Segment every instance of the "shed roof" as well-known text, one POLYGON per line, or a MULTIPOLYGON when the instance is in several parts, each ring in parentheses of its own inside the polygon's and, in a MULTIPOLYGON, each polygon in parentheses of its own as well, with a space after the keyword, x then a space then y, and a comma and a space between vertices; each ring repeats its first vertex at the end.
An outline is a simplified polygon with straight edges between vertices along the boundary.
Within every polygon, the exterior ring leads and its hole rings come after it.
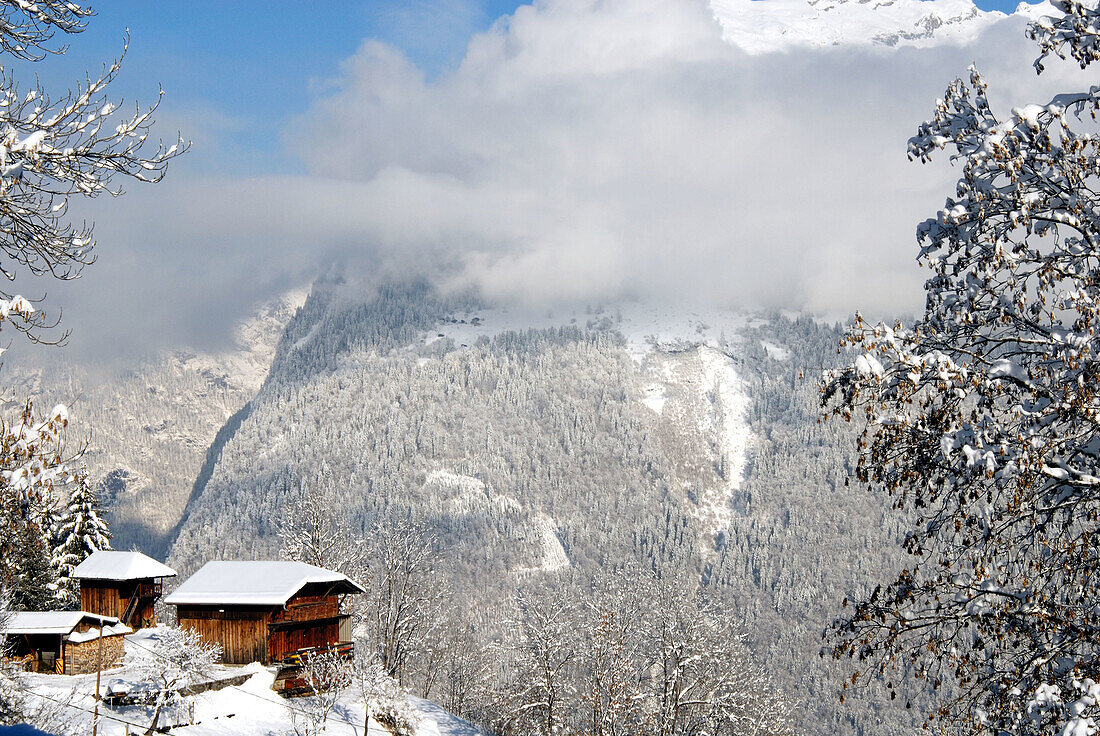
POLYGON ((71 577, 81 579, 98 579, 119 581, 165 577, 173 577, 177 575, 176 571, 157 561, 139 552, 133 551, 98 551, 91 554, 72 571, 71 577))
POLYGON ((342 574, 304 563, 287 561, 211 561, 206 564, 164 600, 173 605, 284 605, 305 586, 312 583, 332 583, 334 593, 364 593, 363 588, 342 574))
POLYGON ((119 619, 90 613, 83 611, 48 611, 46 612, 12 612, 7 614, 6 621, 0 624, 0 634, 10 635, 15 634, 52 634, 65 635, 70 633, 83 622, 101 626, 105 624, 109 627, 119 624, 119 619))

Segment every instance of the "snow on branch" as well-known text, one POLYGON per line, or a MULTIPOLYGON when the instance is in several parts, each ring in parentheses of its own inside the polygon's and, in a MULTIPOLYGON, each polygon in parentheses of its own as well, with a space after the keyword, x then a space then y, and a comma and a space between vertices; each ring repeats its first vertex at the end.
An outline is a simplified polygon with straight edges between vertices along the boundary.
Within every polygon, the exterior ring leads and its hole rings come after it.
POLYGON ((57 31, 69 34, 82 32, 85 28, 85 19, 94 14, 92 10, 67 0, 1 0, 0 5, 0 51, 21 59, 34 61, 44 58, 47 53, 63 53, 64 47, 49 49, 47 45, 57 31))

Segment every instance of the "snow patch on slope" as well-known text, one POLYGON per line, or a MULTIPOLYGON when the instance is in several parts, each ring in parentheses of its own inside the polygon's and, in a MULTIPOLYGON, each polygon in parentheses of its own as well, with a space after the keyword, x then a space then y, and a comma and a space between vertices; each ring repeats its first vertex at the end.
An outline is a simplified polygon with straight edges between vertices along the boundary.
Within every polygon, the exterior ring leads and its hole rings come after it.
POLYGON ((642 403, 657 414, 662 414, 666 400, 666 391, 663 385, 659 384, 654 384, 645 388, 643 394, 642 403))
POLYGON ((501 513, 515 513, 521 510, 521 504, 513 497, 506 495, 493 496, 488 491, 484 482, 474 477, 437 469, 432 471, 426 478, 425 486, 433 485, 451 494, 448 501, 452 511, 458 515, 466 515, 478 510, 491 510, 501 513))
POLYGON ((548 572, 563 569, 570 566, 570 561, 558 537, 553 520, 544 513, 539 513, 535 520, 535 528, 539 531, 542 547, 541 571, 548 572))
POLYGON ((767 340, 760 340, 761 345, 770 357, 779 361, 786 361, 790 356, 790 351, 786 348, 767 340))
MULTIPOLYGON (((485 736, 484 732, 472 724, 451 714, 435 703, 414 697, 412 701, 419 712, 421 719, 417 729, 417 736, 485 736)), ((390 733, 387 731, 380 731, 380 733, 390 733)))
POLYGON ((711 347, 704 347, 699 349, 698 358, 702 368, 703 379, 700 386, 707 408, 707 425, 702 428, 715 437, 719 463, 723 484, 705 491, 699 499, 698 515, 707 521, 715 534, 729 527, 733 519, 733 501, 741 486, 748 463, 752 439, 748 421, 749 400, 740 377, 734 368, 732 358, 711 347))
MULTIPOLYGON (((425 486, 432 486, 452 495, 446 500, 453 513, 460 516, 479 511, 489 511, 504 515, 509 514, 517 515, 523 512, 523 505, 512 496, 504 494, 493 496, 483 481, 477 478, 436 468, 426 477, 425 486)), ((555 521, 544 512, 537 512, 533 516, 528 533, 534 536, 539 546, 539 563, 533 567, 520 568, 515 572, 522 574, 556 571, 570 566, 570 560, 557 534, 555 521)))
POLYGON ((675 304, 660 305, 623 302, 580 309, 560 309, 535 312, 512 308, 484 309, 454 314, 420 337, 423 345, 430 345, 440 340, 449 339, 458 347, 474 345, 481 338, 489 339, 506 332, 574 326, 586 329, 618 332, 625 338, 629 354, 638 364, 653 350, 673 351, 689 350, 702 343, 715 345, 740 341, 739 332, 749 321, 743 313, 727 310, 693 308, 675 304))

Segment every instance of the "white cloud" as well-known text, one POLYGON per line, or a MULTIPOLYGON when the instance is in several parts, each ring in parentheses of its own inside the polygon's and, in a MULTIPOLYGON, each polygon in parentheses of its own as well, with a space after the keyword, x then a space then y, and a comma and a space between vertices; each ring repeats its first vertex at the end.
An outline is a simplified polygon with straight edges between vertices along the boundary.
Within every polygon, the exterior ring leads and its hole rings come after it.
POLYGON ((135 313, 148 298, 163 306, 146 317, 191 325, 187 330, 156 329, 164 339, 200 339, 268 291, 308 280, 332 258, 355 258, 384 273, 425 272, 445 285, 476 286, 497 299, 598 301, 631 296, 839 312, 889 313, 920 308, 922 272, 914 265, 916 222, 936 213, 957 174, 942 161, 928 168, 906 162, 905 142, 947 84, 974 59, 987 73, 995 100, 1017 103, 1042 98, 1075 75, 1063 67, 1037 81, 1029 63, 1034 55, 1018 18, 993 24, 971 46, 897 50, 843 47, 749 56, 721 40, 721 30, 703 0, 543 0, 473 39, 461 66, 430 81, 396 49, 369 41, 344 64, 329 96, 314 101, 287 133, 286 142, 308 167, 305 176, 218 181, 188 173, 154 189, 130 195, 99 221, 101 239, 121 255, 116 263, 106 244, 73 313, 95 315, 107 304, 135 313), (95 304, 111 280, 134 280, 134 287, 95 304), (157 269, 138 283, 134 269, 157 269))

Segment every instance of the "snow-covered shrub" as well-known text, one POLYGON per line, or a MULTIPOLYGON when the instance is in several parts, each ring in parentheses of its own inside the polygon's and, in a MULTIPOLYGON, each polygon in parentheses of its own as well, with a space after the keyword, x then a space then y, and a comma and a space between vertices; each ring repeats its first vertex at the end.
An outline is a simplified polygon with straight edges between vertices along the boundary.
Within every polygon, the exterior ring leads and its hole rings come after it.
POLYGON ((180 690, 214 676, 222 651, 221 644, 205 642, 199 634, 193 630, 159 626, 154 635, 141 644, 136 642, 128 648, 123 664, 126 680, 109 685, 116 690, 121 689, 152 708, 150 730, 154 730, 164 709, 178 706, 184 700, 180 690))
POLYGON ((296 708, 291 711, 293 728, 297 736, 317 736, 325 732, 326 725, 330 716, 340 700, 344 691, 353 681, 353 672, 352 663, 337 651, 329 649, 310 654, 304 660, 300 677, 311 687, 312 693, 296 701, 296 708))

